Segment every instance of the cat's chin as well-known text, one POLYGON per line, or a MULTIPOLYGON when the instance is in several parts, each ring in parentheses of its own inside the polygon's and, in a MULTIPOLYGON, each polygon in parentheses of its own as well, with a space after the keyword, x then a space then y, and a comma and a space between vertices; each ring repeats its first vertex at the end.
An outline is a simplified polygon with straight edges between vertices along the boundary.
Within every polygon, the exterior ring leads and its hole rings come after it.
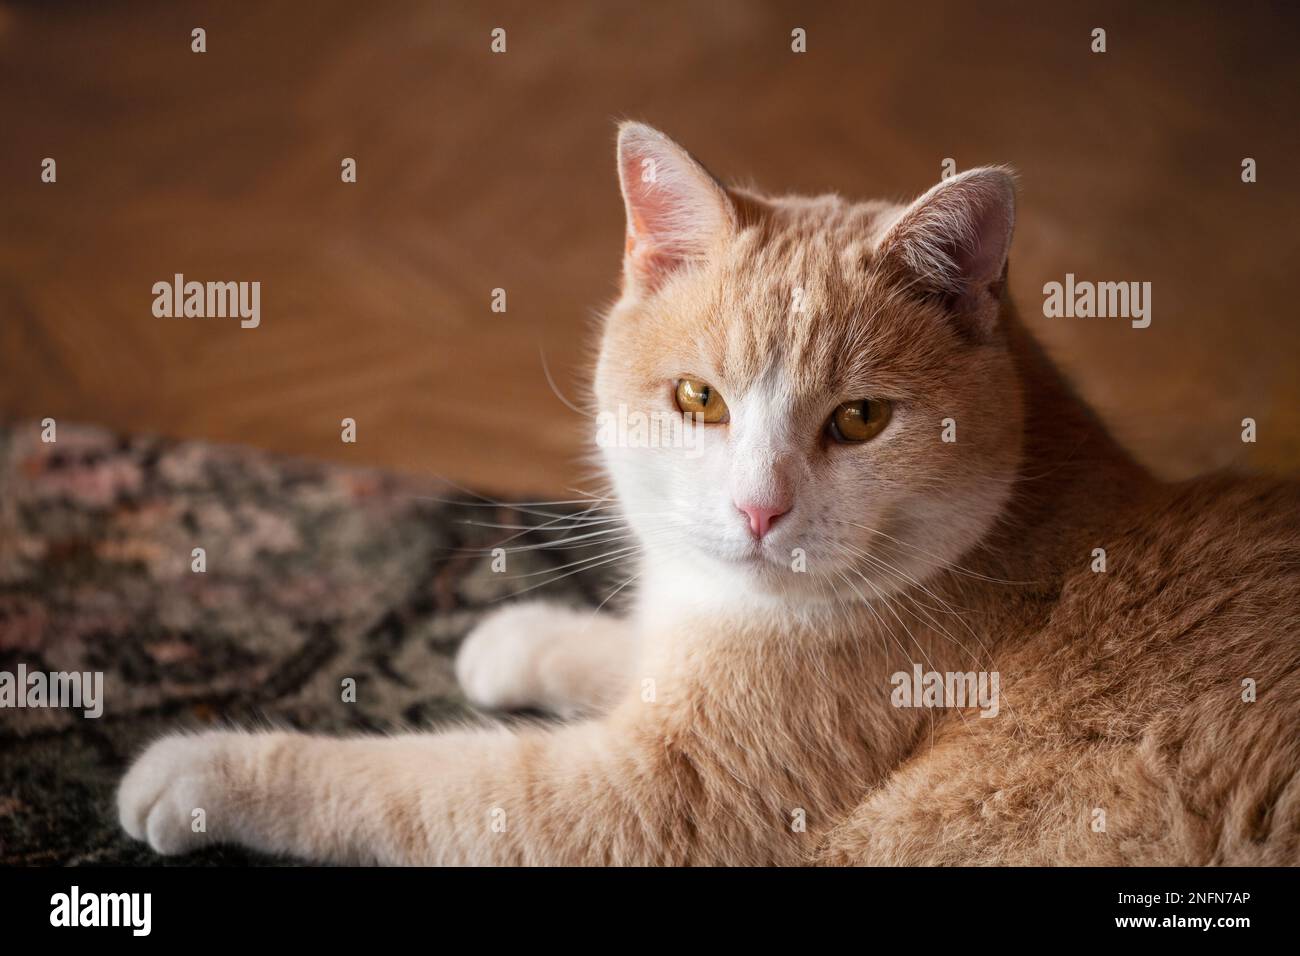
POLYGON ((713 559, 740 570, 747 570, 753 573, 778 572, 791 573, 788 562, 781 553, 755 542, 750 542, 745 545, 735 545, 719 548, 704 548, 705 552, 713 559))
POLYGON ((730 576, 736 586, 748 593, 763 593, 777 598, 823 601, 827 595, 825 584, 815 575, 809 574, 799 558, 791 556, 790 552, 753 543, 747 547, 744 546, 706 551, 708 557, 730 576))
MULTIPOLYGON (((710 554, 721 568, 725 568, 737 590, 753 596, 763 595, 788 603, 803 605, 859 605, 891 600, 899 591, 900 572, 873 575, 860 566, 827 564, 824 558, 801 558, 797 552, 756 545, 747 550, 710 554)), ((928 575, 922 568, 911 568, 916 580, 923 584, 928 575)))
MULTIPOLYGON (((783 557, 781 553, 753 542, 743 544, 732 542, 723 544, 701 540, 697 540, 690 543, 689 551, 697 565, 700 560, 710 566, 710 571, 743 580, 753 577, 769 578, 774 581, 792 574, 788 559, 783 557)), ((660 560, 681 561, 681 553, 661 554, 660 560)))

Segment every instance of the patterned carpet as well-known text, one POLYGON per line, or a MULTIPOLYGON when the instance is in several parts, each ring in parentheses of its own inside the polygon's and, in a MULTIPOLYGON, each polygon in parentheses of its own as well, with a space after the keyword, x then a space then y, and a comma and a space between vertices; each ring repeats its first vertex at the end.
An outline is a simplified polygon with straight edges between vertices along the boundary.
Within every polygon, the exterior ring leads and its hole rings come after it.
MULTIPOLYGON (((114 788, 131 756, 156 735, 174 728, 272 723, 325 732, 385 731, 429 725, 470 714, 450 669, 457 644, 484 609, 540 583, 529 595, 598 603, 609 591, 607 575, 558 571, 587 552, 556 544, 559 532, 529 535, 540 548, 511 554, 505 573, 493 573, 481 550, 515 533, 482 525, 539 525, 546 517, 448 492, 433 481, 274 457, 241 448, 116 436, 99 429, 58 424, 57 443, 42 443, 38 424, 26 423, 0 431, 0 671, 101 671, 105 711, 97 720, 70 709, 0 709, 0 865, 162 863, 118 830, 113 805, 114 788), (192 571, 194 548, 205 550, 206 572, 192 571), (344 702, 344 679, 355 679, 355 702, 344 702)), ((180 859, 185 864, 268 862, 238 850, 217 848, 180 859)))

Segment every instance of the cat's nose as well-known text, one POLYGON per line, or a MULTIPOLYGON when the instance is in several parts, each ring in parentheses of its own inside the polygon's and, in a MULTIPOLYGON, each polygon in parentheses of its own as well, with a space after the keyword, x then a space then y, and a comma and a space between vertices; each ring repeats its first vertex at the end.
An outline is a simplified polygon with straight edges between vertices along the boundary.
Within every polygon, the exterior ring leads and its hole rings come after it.
POLYGON ((737 509, 748 518, 750 530, 757 540, 765 536, 770 528, 780 516, 788 512, 790 506, 786 505, 774 507, 736 503, 737 509))

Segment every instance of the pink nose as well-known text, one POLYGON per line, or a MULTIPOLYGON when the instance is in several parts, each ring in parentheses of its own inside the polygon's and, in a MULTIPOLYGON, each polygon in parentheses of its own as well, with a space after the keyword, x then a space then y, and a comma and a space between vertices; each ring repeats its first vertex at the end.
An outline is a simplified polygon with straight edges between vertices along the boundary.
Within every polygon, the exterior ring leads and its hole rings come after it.
POLYGON ((777 518, 789 511, 789 506, 769 507, 754 505, 743 505, 737 504, 737 508, 748 518, 750 529, 756 539, 761 539, 775 522, 777 518))

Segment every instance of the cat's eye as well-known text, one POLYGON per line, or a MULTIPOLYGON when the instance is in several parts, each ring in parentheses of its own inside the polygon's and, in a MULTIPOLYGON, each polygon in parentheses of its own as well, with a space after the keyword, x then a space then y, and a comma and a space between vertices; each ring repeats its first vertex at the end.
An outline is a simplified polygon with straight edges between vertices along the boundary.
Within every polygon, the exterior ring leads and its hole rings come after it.
POLYGON ((836 408, 827 424, 827 433, 834 440, 841 443, 858 443, 865 442, 877 436, 889 422, 891 415, 891 407, 888 401, 868 399, 843 403, 836 408))
POLYGON ((676 405, 683 413, 700 416, 701 421, 712 424, 725 423, 729 420, 729 410, 725 402, 713 387, 699 380, 682 378, 678 381, 675 392, 676 405))

